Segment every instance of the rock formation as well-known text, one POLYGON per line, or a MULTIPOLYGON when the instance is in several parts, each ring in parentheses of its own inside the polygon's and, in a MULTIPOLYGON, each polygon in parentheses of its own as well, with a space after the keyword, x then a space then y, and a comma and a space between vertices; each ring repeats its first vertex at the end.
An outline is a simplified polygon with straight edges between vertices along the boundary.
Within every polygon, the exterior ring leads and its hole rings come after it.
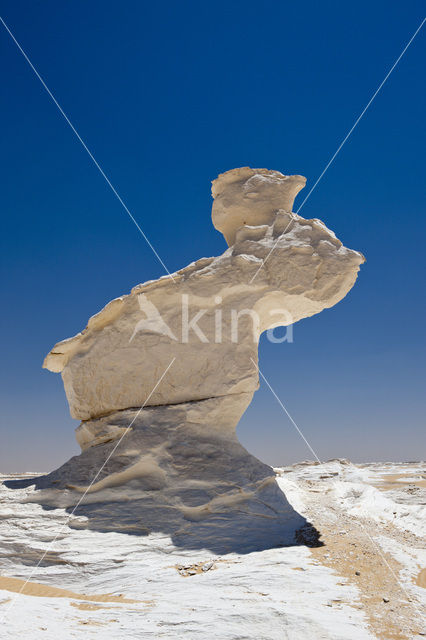
POLYGON ((272 469, 249 454, 238 442, 234 430, 258 386, 257 356, 259 335, 266 330, 291 324, 333 306, 346 295, 354 283, 364 256, 346 248, 319 219, 306 220, 292 212, 293 200, 306 181, 302 176, 285 176, 279 172, 245 167, 228 171, 213 181, 213 225, 224 235, 229 247, 221 256, 199 259, 174 274, 136 286, 129 295, 119 297, 90 319, 86 329, 74 337, 56 344, 43 363, 50 371, 61 372, 72 416, 82 421, 76 432, 83 453, 35 483, 44 504, 72 508, 85 495, 75 514, 87 516, 79 526, 139 533, 161 530, 171 535, 176 543, 213 548, 220 551, 233 550, 238 539, 240 550, 293 542, 294 531, 304 520, 292 509, 276 485, 272 469), (92 487, 93 478, 107 459, 92 487))

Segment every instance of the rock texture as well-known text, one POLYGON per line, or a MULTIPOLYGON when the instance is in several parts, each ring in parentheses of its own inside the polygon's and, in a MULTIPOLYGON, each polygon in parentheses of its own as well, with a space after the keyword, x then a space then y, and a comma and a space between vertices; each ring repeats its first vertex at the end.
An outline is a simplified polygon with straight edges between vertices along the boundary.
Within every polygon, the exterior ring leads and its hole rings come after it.
POLYGON ((44 367, 62 374, 72 417, 86 420, 131 407, 166 405, 232 394, 253 393, 258 386, 257 361, 257 342, 262 332, 273 327, 290 324, 332 306, 345 296, 355 282, 359 266, 365 258, 359 253, 346 248, 319 219, 306 220, 290 211, 295 195, 305 182, 301 176, 284 176, 278 172, 245 168, 228 171, 213 182, 213 221, 218 229, 223 229, 226 237, 236 240, 222 256, 200 259, 175 274, 136 286, 129 295, 115 299, 91 319, 83 332, 56 345, 45 359, 44 367), (153 388, 174 355, 176 360, 167 376, 152 394, 153 388), (188 325, 197 315, 201 315, 194 329, 188 325), (236 314, 238 318, 237 336, 232 332, 236 314))
MULTIPOLYGON (((76 433, 84 453, 37 483, 50 504, 74 505, 91 482, 97 470, 124 434, 123 440, 84 499, 84 505, 122 501, 124 486, 132 505, 127 521, 120 509, 122 526, 146 530, 189 531, 206 543, 206 524, 214 521, 227 539, 226 529, 246 532, 247 548, 255 546, 260 534, 271 543, 287 543, 300 519, 277 488, 271 469, 248 454, 236 440, 235 427, 258 386, 257 352, 260 333, 278 326, 286 326, 334 305, 346 295, 355 282, 363 255, 346 248, 319 219, 307 220, 291 212, 293 200, 306 181, 302 176, 285 176, 279 172, 245 167, 226 172, 213 181, 213 224, 224 235, 229 247, 220 257, 202 258, 174 274, 136 286, 129 295, 115 299, 91 319, 83 332, 54 346, 43 365, 51 371, 61 372, 72 416, 83 421, 76 433)), ((107 521, 105 508, 84 507, 101 529, 107 521)))
POLYGON ((294 532, 307 523, 291 506, 277 485, 273 470, 248 453, 237 440, 234 427, 242 412, 232 395, 190 403, 122 411, 82 424, 78 429, 77 437, 83 447, 83 452, 49 475, 35 480, 37 490, 31 499, 48 507, 63 507, 79 517, 72 522, 73 527, 107 532, 113 530, 142 536, 158 531, 168 535, 176 546, 191 549, 206 548, 220 554, 236 551, 246 552, 294 543, 294 532), (116 439, 130 424, 132 428, 121 441, 116 439), (102 473, 91 483, 100 467, 102 473), (86 433, 92 437, 91 444, 87 442, 86 433), (74 507, 83 498, 75 512, 74 507))
MULTIPOLYGON (((426 463, 372 463, 355 465, 344 459, 321 464, 306 462, 275 470, 277 484, 301 513, 321 531, 324 545, 308 548, 304 545, 266 549, 256 553, 223 555, 201 548, 177 546, 168 536, 160 533, 143 536, 83 529, 85 517, 71 518, 61 509, 46 509, 29 502, 37 492, 32 486, 18 489, 16 480, 0 475, 0 609, 2 617, 1 640, 77 640, 81 638, 109 640, 137 639, 146 640, 376 640, 380 639, 421 640, 423 608, 426 604, 426 589, 421 581, 426 563, 424 539, 426 524, 426 463)), ((109 525, 113 504, 97 503, 109 525)), ((138 503, 132 497, 127 503, 128 521, 132 512, 139 514, 138 503)), ((306 526, 299 534, 309 538, 306 526)), ((241 512, 234 508, 236 522, 241 512)), ((196 524, 187 520, 187 530, 196 524)), ((195 536, 188 534, 186 539, 194 541, 195 536)), ((207 529, 207 519, 200 523, 207 529)))

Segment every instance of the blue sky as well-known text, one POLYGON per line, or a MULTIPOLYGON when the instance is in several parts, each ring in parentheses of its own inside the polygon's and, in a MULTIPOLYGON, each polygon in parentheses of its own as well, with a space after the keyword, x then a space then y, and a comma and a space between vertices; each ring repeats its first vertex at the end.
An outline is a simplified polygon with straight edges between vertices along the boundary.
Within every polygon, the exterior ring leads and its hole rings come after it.
MULTIPOLYGON (((211 226, 210 182, 218 173, 239 166, 263 167, 306 176, 310 188, 423 18, 421 2, 296 3, 284 2, 122 2, 13 2, 5 0, 2 15, 171 271, 203 256, 217 255, 225 249, 224 239, 211 226)), ((264 373, 322 460, 338 456, 358 461, 419 459, 425 455, 424 414, 424 321, 423 290, 425 216, 424 193, 425 104, 424 69, 426 31, 424 27, 302 210, 304 217, 320 217, 348 247, 362 251, 368 259, 352 292, 335 307, 294 326, 294 344, 260 343, 260 364, 264 373)), ((9 37, 0 27, 0 53, 2 72, 1 234, 3 367, 0 388, 2 408, 0 471, 50 470, 78 451, 60 376, 41 369, 43 358, 56 341, 76 334, 105 303, 143 281, 165 273, 9 37)), ((313 457, 263 382, 237 430, 242 443, 259 458, 276 465, 313 457)))

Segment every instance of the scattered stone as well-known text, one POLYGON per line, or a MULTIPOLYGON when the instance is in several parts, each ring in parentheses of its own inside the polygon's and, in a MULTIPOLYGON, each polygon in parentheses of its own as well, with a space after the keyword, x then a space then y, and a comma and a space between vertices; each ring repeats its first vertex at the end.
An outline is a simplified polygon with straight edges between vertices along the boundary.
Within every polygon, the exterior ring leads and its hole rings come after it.
POLYGON ((323 546, 323 543, 320 539, 320 534, 316 528, 310 523, 306 523, 306 524, 297 530, 295 534, 295 539, 298 544, 305 545, 312 548, 319 547, 323 546))

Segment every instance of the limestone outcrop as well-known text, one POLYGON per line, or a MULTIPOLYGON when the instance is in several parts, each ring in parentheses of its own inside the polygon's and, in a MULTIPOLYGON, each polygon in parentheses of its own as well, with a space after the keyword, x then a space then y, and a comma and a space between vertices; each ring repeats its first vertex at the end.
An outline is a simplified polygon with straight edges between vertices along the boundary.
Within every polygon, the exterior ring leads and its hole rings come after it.
POLYGON ((87 420, 132 407, 166 405, 232 394, 253 393, 258 386, 257 361, 257 344, 261 332, 282 325, 287 325, 331 307, 344 297, 354 284, 363 256, 358 252, 347 249, 319 219, 306 220, 290 211, 294 197, 305 181, 301 176, 284 176, 278 172, 245 168, 228 171, 213 182, 213 222, 227 237, 236 241, 220 256, 200 259, 174 274, 136 286, 130 294, 115 299, 89 320, 87 328, 77 336, 56 344, 45 360, 45 367, 62 375, 72 417, 87 420), (153 388, 173 357, 177 359, 154 393, 153 388))
POLYGON ((307 220, 292 212, 293 200, 306 181, 302 176, 285 176, 279 172, 245 167, 228 171, 213 181, 213 224, 224 236, 229 246, 221 256, 200 259, 172 275, 138 285, 129 294, 117 298, 89 320, 87 328, 74 337, 56 344, 45 360, 44 367, 61 373, 72 416, 83 421, 76 431, 83 453, 37 483, 49 505, 73 506, 89 486, 102 461, 110 456, 99 477, 86 493, 79 511, 102 528, 107 521, 105 503, 122 503, 124 486, 129 513, 108 520, 116 530, 119 519, 124 529, 155 530, 184 532, 208 546, 208 524, 216 523, 231 548, 227 532, 245 531, 248 548, 255 548, 259 534, 272 543, 288 544, 299 519, 275 484, 271 469, 246 452, 236 439, 235 428, 258 386, 257 356, 259 335, 278 326, 286 326, 333 306, 346 295, 355 282, 363 255, 345 247, 319 219, 307 220))

